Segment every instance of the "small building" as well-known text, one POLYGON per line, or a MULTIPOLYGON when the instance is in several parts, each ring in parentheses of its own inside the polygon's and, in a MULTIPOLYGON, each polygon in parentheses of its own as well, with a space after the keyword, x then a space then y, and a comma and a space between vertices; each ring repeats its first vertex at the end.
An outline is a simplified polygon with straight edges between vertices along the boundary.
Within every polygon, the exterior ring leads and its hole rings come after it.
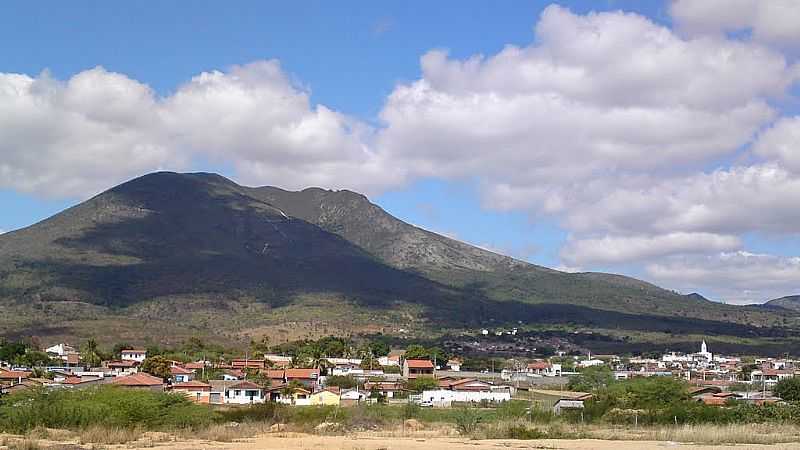
POLYGON ((487 392, 492 392, 492 384, 473 378, 456 379, 448 378, 446 379, 440 379, 439 384, 440 388, 454 391, 487 392))
POLYGON ((13 370, 4 370, 0 369, 0 383, 13 385, 16 384, 20 384, 26 379, 30 378, 32 373, 27 371, 13 370))
POLYGON ((456 372, 460 371, 462 363, 463 363, 460 359, 454 358, 448 361, 447 365, 451 371, 455 371, 456 372))
POLYGON ((432 362, 426 359, 408 359, 404 361, 403 370, 403 377, 406 379, 414 379, 420 377, 435 377, 435 368, 432 362))
POLYGON ((439 390, 423 391, 421 398, 421 402, 430 404, 437 407, 450 407, 453 402, 466 403, 477 403, 488 402, 497 403, 511 400, 511 395, 509 391, 501 392, 485 392, 463 391, 456 391, 440 389, 439 390))
POLYGON ((198 381, 189 381, 187 382, 179 383, 172 385, 172 390, 177 393, 182 393, 195 403, 207 404, 210 403, 211 389, 211 385, 209 384, 198 381))
POLYGON ((211 389, 209 395, 209 402, 213 404, 242 404, 265 403, 265 390, 260 386, 252 382, 235 380, 234 381, 213 380, 209 382, 211 389))
POLYGON ((320 373, 319 369, 302 368, 300 369, 286 369, 284 373, 286 383, 291 383, 292 381, 296 381, 302 384, 312 392, 317 389, 319 381, 320 373))
POLYGON ((399 393, 404 391, 402 382, 378 381, 368 381, 364 383, 364 390, 370 393, 374 391, 379 393, 387 398, 394 398, 399 393))
POLYGON ((584 400, 571 398, 563 398, 557 400, 553 406, 553 410, 554 414, 559 415, 566 411, 579 411, 585 409, 584 400))
POLYGON ((188 382, 192 380, 194 376, 194 372, 179 366, 171 366, 170 370, 172 377, 172 381, 175 383, 184 383, 188 382))
POLYGON ((140 389, 147 389, 155 391, 164 391, 164 384, 162 379, 142 372, 125 376, 116 377, 111 383, 115 385, 127 388, 140 389))
POLYGON ((340 406, 354 406, 367 400, 368 394, 367 392, 360 391, 356 389, 349 389, 341 392, 340 397, 340 406))
POLYGON ((338 388, 327 388, 325 389, 314 393, 309 396, 309 405, 340 406, 340 393, 338 388))
POLYGON ((306 406, 310 404, 310 399, 311 391, 302 387, 294 386, 285 385, 273 386, 267 390, 267 395, 270 401, 272 401, 284 404, 289 404, 299 406, 306 406))
POLYGON ((135 361, 140 363, 144 361, 147 355, 147 351, 143 349, 125 349, 121 351, 121 359, 124 361, 135 361))

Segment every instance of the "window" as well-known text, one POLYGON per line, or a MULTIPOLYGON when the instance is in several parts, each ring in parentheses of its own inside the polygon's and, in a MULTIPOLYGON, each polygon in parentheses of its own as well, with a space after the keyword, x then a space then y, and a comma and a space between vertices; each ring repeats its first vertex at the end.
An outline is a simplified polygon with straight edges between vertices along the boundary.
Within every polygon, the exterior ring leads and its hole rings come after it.
POLYGON ((235 390, 234 393, 235 396, 240 396, 241 392, 240 390, 235 390))

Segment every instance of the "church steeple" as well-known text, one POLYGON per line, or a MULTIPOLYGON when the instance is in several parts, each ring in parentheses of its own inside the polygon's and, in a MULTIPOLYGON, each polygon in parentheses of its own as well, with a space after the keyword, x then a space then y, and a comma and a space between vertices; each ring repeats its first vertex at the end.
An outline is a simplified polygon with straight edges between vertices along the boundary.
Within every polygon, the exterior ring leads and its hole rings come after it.
POLYGON ((703 340, 701 346, 700 353, 707 353, 707 345, 705 341, 706 340, 703 340))

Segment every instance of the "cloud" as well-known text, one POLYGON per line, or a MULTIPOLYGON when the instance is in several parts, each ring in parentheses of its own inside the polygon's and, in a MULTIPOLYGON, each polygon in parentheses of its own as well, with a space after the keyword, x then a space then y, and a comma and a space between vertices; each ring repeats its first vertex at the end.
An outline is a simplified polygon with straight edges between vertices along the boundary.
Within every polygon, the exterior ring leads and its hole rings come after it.
POLYGON ((87 196, 133 176, 159 169, 185 169, 198 159, 233 165, 239 180, 251 184, 275 184, 290 188, 299 188, 315 185, 334 188, 346 187, 367 191, 401 182, 402 174, 388 168, 368 145, 372 130, 358 121, 323 105, 311 106, 308 92, 293 85, 276 61, 261 61, 227 70, 200 73, 168 97, 158 97, 147 85, 100 67, 78 73, 67 81, 54 80, 46 72, 35 78, 17 74, 0 74, 0 152, 5 156, 0 163, 0 187, 53 196, 87 196))
POLYGON ((754 146, 754 152, 759 155, 765 158, 777 161, 784 167, 795 173, 800 173, 800 116, 782 118, 761 134, 754 146))
POLYGON ((749 32, 753 40, 764 43, 795 47, 800 46, 800 12, 796 0, 674 0, 670 6, 670 14, 681 29, 692 35, 717 34, 728 32, 749 32))
POLYGON ((755 301, 763 301, 793 293, 800 293, 800 258, 751 253, 744 251, 738 251, 704 255, 696 255, 677 257, 665 262, 653 263, 645 269, 656 280, 678 287, 685 291, 715 291, 721 299, 735 303, 749 303, 755 301))
POLYGON ((674 254, 686 254, 716 252, 734 250, 740 248, 742 244, 739 238, 735 236, 706 233, 687 233, 679 232, 653 236, 607 236, 600 238, 572 240, 562 249, 561 257, 569 263, 579 262, 586 265, 596 264, 623 263, 674 254))

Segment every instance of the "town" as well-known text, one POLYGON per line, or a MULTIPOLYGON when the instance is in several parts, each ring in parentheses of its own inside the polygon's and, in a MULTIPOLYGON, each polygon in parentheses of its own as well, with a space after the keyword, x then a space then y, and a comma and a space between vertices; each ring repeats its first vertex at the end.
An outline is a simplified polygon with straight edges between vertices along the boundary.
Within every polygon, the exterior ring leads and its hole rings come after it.
POLYGON ((411 345, 404 349, 390 349, 387 345, 364 344, 360 350, 349 348, 346 340, 330 337, 296 346, 291 353, 274 354, 264 347, 237 357, 192 358, 212 351, 196 341, 193 350, 180 352, 118 345, 111 354, 105 356, 93 339, 79 347, 60 342, 39 349, 22 343, 1 343, 0 349, 0 397, 31 389, 82 389, 103 385, 182 394, 192 402, 210 405, 249 405, 269 402, 297 406, 350 406, 365 403, 414 403, 422 407, 446 408, 456 405, 494 405, 514 399, 525 400, 560 415, 565 409, 581 410, 592 397, 594 385, 585 381, 589 373, 616 381, 661 377, 683 381, 693 401, 722 408, 734 401, 762 405, 783 402, 780 394, 779 384, 800 374, 800 361, 788 358, 765 358, 718 355, 711 352, 705 341, 701 342, 696 353, 669 352, 658 358, 630 357, 615 355, 567 355, 561 352, 549 358, 523 360, 510 358, 493 370, 464 370, 464 359, 458 355, 442 355, 440 350, 411 345))

